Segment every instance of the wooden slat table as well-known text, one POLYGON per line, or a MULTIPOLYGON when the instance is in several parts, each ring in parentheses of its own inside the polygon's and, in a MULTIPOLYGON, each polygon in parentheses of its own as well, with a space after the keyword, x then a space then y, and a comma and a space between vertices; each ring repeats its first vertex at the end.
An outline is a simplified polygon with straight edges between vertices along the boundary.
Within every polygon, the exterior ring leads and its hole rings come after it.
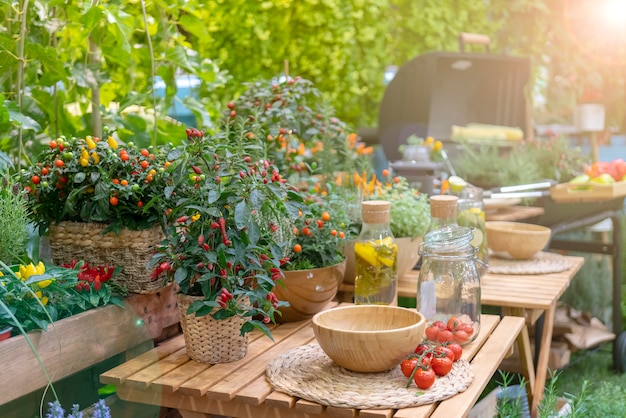
MULTIPOLYGON (((565 271, 557 273, 534 275, 521 275, 487 274, 481 278, 481 303, 484 305, 501 307, 504 314, 526 317, 528 326, 532 326, 543 313, 545 316, 535 376, 531 374, 526 376, 530 382, 531 410, 535 410, 543 394, 547 373, 547 368, 557 301, 564 293, 573 277, 580 269, 584 262, 584 257, 566 257, 571 263, 572 267, 565 271)), ((418 270, 413 270, 399 280, 399 296, 415 298, 417 290, 418 270)), ((525 369, 532 369, 532 359, 530 351, 524 352, 520 349, 521 361, 526 364, 525 369)), ((528 338, 528 333, 526 333, 524 338, 528 338)))
POLYGON ((512 316, 501 317, 492 315, 484 315, 479 335, 474 342, 465 346, 464 358, 470 362, 475 376, 473 381, 467 390, 444 401, 419 407, 394 410, 364 410, 329 407, 274 391, 265 377, 265 366, 279 354, 299 346, 316 342, 310 320, 278 325, 272 330, 275 342, 259 334, 252 334, 247 356, 236 362, 214 365, 203 364, 190 360, 186 353, 183 336, 179 335, 146 353, 102 374, 99 379, 103 383, 117 385, 117 395, 123 400, 168 407, 178 409, 184 418, 208 417, 212 414, 234 417, 257 418, 282 417, 346 417, 377 418, 462 417, 468 413, 506 355, 511 352, 513 344, 526 329, 524 319, 512 316))

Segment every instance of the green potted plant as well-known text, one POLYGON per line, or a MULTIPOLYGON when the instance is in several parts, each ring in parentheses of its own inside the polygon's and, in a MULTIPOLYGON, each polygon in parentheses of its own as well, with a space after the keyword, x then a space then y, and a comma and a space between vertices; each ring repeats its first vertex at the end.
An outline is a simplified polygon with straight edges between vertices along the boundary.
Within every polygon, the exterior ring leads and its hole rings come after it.
POLYGON ((344 202, 331 184, 323 192, 317 184, 302 192, 307 210, 292 222, 293 237, 291 243, 288 263, 284 265, 284 274, 283 285, 276 287, 275 292, 279 300, 288 302, 289 306, 279 308, 281 315, 280 320, 289 322, 307 319, 319 312, 336 296, 339 287, 343 281, 346 264, 344 253, 345 238, 349 227, 349 219, 344 209, 344 202))
POLYGON ((253 125, 249 130, 240 118, 236 118, 219 131, 208 136, 194 128, 187 131, 188 141, 184 146, 173 151, 172 163, 173 183, 165 192, 175 197, 164 238, 150 263, 157 273, 164 272, 181 287, 178 298, 182 329, 185 336, 188 355, 195 360, 210 363, 233 361, 246 355, 248 333, 256 328, 271 336, 267 323, 274 322, 279 302, 272 290, 283 277, 281 268, 287 261, 287 248, 292 232, 286 219, 296 218, 301 210, 306 210, 298 192, 286 182, 277 168, 269 160, 256 160, 251 157, 256 148, 247 138, 261 135, 262 131, 253 125), (198 346, 193 333, 207 336, 198 346), (210 327, 212 331, 200 331, 201 327, 210 327))
POLYGON ((33 220, 39 227, 40 235, 49 232, 52 260, 56 265, 69 263, 73 260, 84 260, 94 265, 113 264, 121 266, 124 270, 113 280, 133 293, 149 293, 161 288, 161 282, 151 279, 145 267, 162 236, 161 225, 164 221, 164 213, 169 204, 164 197, 164 191, 170 181, 170 174, 167 170, 169 150, 167 146, 156 148, 138 148, 133 143, 121 144, 110 133, 105 131, 105 138, 87 136, 83 138, 74 137, 51 140, 48 145, 37 157, 37 161, 21 173, 21 182, 28 199, 27 204, 33 220))
POLYGON ((346 124, 336 117, 335 112, 323 95, 311 81, 298 77, 281 80, 264 80, 253 83, 245 83, 246 89, 236 100, 228 103, 228 108, 223 115, 223 120, 227 121, 236 116, 242 117, 250 123, 260 124, 265 130, 263 139, 267 144, 252 156, 273 161, 287 179, 294 184, 301 179, 305 179, 314 174, 326 180, 333 179, 338 172, 350 173, 372 168, 368 156, 372 148, 357 144, 356 134, 351 134, 346 124))

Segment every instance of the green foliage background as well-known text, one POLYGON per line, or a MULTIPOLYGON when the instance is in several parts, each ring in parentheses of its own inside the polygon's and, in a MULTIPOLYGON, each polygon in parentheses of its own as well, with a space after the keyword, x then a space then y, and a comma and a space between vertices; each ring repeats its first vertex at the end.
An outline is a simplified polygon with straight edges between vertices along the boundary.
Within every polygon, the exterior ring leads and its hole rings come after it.
POLYGON ((528 89, 550 98, 537 112, 541 122, 568 120, 575 97, 590 85, 603 91, 610 123, 623 123, 626 67, 626 34, 592 26, 594 21, 587 10, 595 10, 594 0, 571 2, 548 0, 281 0, 266 1, 218 0, 207 2, 196 0, 81 0, 0 0, 0 149, 28 159, 44 136, 99 134, 91 113, 94 105, 102 115, 102 123, 116 127, 122 139, 132 138, 137 145, 180 140, 185 130, 164 117, 176 98, 176 77, 182 73, 198 76, 203 83, 193 92, 197 95, 181 99, 194 112, 201 128, 210 128, 224 104, 243 90, 242 83, 279 76, 289 61, 289 73, 307 78, 332 101, 338 117, 356 127, 376 126, 379 104, 384 93, 383 74, 388 65, 400 66, 417 55, 433 50, 458 51, 457 35, 462 32, 484 33, 492 37, 492 52, 528 56, 532 61, 536 83, 528 89), (163 98, 153 96, 153 76, 158 76, 167 84, 163 98))

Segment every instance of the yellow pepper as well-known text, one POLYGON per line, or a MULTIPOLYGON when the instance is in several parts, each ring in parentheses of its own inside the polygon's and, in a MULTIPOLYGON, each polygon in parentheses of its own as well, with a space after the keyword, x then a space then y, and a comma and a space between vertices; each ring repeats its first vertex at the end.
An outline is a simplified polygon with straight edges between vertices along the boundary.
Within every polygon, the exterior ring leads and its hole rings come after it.
POLYGON ((81 158, 79 161, 79 163, 80 163, 82 167, 86 167, 90 164, 89 163, 88 159, 81 158))
POLYGON ((89 150, 92 150, 96 148, 97 146, 96 142, 93 140, 91 136, 87 136, 86 139, 87 145, 89 150))
POLYGON ((107 142, 110 148, 115 149, 119 148, 118 147, 118 145, 115 139, 111 136, 109 136, 107 140, 107 142))
POLYGON ((96 165, 100 162, 100 158, 98 154, 96 152, 92 152, 91 155, 92 159, 93 157, 94 162, 96 165))
POLYGON ((43 262, 41 261, 40 261, 35 268, 36 274, 40 275, 45 273, 45 266, 43 262))
POLYGON ((49 298, 47 296, 43 296, 40 300, 41 304, 44 306, 46 306, 48 302, 49 298))
POLYGON ((89 158, 89 154, 87 150, 83 147, 82 149, 81 147, 81 158, 84 159, 88 160, 89 158))
POLYGON ((52 282, 52 280, 50 279, 46 280, 43 280, 38 282, 38 285, 40 289, 42 289, 48 287, 52 282))

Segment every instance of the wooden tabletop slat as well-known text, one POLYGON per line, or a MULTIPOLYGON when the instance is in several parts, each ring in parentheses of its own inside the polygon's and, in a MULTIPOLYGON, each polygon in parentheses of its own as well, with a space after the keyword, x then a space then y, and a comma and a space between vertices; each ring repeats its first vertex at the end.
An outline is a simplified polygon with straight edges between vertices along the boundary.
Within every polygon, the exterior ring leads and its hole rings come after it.
POLYGON ((132 375, 153 364, 184 347, 184 337, 180 335, 160 345, 154 349, 138 356, 100 375, 100 383, 107 384, 119 385, 125 383, 127 377, 132 375))
POLYGON ((295 404, 297 399, 293 397, 282 392, 273 392, 267 396, 265 402, 266 405, 282 409, 288 409, 292 408, 295 404))
POLYGON ((352 418, 358 416, 359 410, 352 408, 342 408, 327 406, 326 409, 328 416, 338 418, 352 418))
POLYGON ((301 321, 300 322, 286 323, 274 329, 272 333, 275 342, 266 337, 254 340, 248 347, 248 351, 246 355, 243 359, 233 362, 219 364, 209 368, 185 382, 181 384, 178 390, 183 393, 195 396, 204 396, 211 386, 215 384, 225 376, 228 376, 239 369, 247 363, 254 360, 259 354, 264 352, 276 344, 289 337, 303 327, 310 327, 310 323, 301 321))
POLYGON ((364 409, 359 411, 359 418, 389 418, 393 417, 395 410, 370 410, 364 409))
MULTIPOLYGON (((266 365, 280 354, 289 350, 307 344, 315 339, 312 327, 310 325, 299 330, 288 339, 282 341, 255 357, 255 361, 246 364, 227 376, 223 374, 219 382, 209 388, 206 393, 206 396, 222 400, 228 400, 233 398, 238 390, 245 386, 247 381, 252 377, 260 376, 265 374, 266 365)), ((216 365, 212 369, 219 369, 220 365, 216 365)))
POLYGON ((397 410, 395 414, 394 413, 394 418, 423 418, 430 417, 432 413, 435 409, 437 405, 436 403, 428 404, 416 407, 410 408, 405 408, 397 410))
POLYGON ((127 377, 126 382, 127 385, 139 388, 149 388, 152 382, 165 373, 175 369, 190 360, 184 347, 176 352, 169 355, 169 356, 162 358, 159 362, 155 363, 132 375, 127 377))
POLYGON ((273 390, 273 388, 264 375, 262 375, 247 385, 236 394, 234 399, 235 401, 249 405, 260 405, 273 390))
POLYGON ((317 403, 301 399, 296 401, 295 408, 298 411, 305 414, 322 414, 326 408, 324 406, 317 403))

